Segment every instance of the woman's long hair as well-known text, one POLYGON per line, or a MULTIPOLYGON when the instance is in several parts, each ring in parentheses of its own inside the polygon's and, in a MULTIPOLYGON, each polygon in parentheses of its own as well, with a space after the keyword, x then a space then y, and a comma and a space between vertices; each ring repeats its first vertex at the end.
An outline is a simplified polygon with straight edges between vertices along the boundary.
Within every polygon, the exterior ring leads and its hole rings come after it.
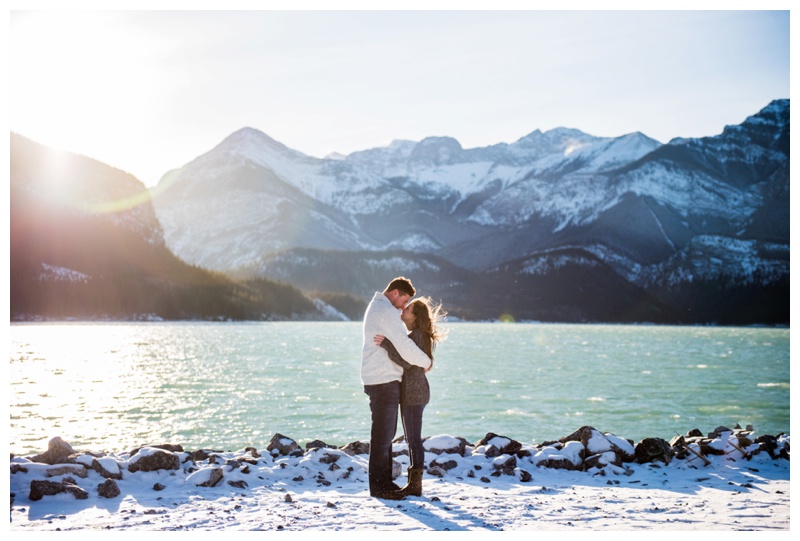
POLYGON ((416 329, 421 330, 425 338, 423 350, 433 362, 433 352, 437 343, 443 341, 447 335, 446 331, 438 326, 447 314, 441 303, 437 304, 431 298, 427 297, 420 297, 411 301, 412 310, 415 319, 412 326, 412 330, 416 329))

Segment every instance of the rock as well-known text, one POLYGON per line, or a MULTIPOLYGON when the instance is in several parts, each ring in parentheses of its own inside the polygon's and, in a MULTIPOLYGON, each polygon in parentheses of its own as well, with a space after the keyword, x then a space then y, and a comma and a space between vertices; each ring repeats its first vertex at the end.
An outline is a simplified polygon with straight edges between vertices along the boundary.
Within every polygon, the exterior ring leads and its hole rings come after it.
POLYGON ((586 446, 589 440, 592 436, 594 432, 598 432, 596 429, 590 426, 583 426, 571 434, 562 438, 558 440, 561 443, 565 443, 569 441, 578 441, 582 443, 586 446))
POLYGON ((153 487, 153 490, 157 491, 161 491, 165 489, 166 487, 166 486, 160 483, 155 483, 153 487))
POLYGON ((85 466, 78 464, 64 464, 54 468, 47 469, 45 473, 47 477, 56 477, 62 475, 75 475, 81 478, 86 478, 88 474, 85 466))
POLYGON ((660 460, 669 465, 673 455, 672 447, 664 440, 660 438, 645 438, 636 445, 635 450, 635 454, 636 460, 640 463, 652 462, 656 460, 660 460))
POLYGON ((715 427, 714 431, 710 432, 707 437, 710 439, 715 439, 721 437, 722 434, 726 432, 733 432, 733 430, 724 426, 720 426, 716 428, 715 427))
POLYGON ((283 456, 289 455, 297 451, 301 451, 299 445, 293 440, 278 433, 276 433, 272 438, 266 449, 274 455, 276 453, 283 456))
POLYGON ((349 443, 339 449, 351 456, 360 455, 369 455, 370 445, 368 441, 358 441, 349 443))
POLYGON ((525 470, 517 468, 515 471, 517 477, 520 481, 521 482, 530 482, 532 479, 532 475, 528 472, 525 470))
POLYGON ((444 454, 457 454, 461 456, 465 455, 466 448, 469 444, 466 439, 460 437, 445 436, 441 437, 437 437, 427 438, 422 442, 426 451, 439 455, 444 454))
POLYGON ((737 434, 736 437, 738 441, 738 445, 743 448, 745 448, 753 444, 753 440, 749 437, 746 435, 741 434, 737 434))
POLYGON ((621 466, 622 462, 617 454, 611 451, 590 456, 585 459, 583 465, 585 471, 594 467, 601 468, 608 465, 621 466))
POLYGON ((336 447, 325 443, 320 440, 314 440, 314 441, 307 443, 305 447, 306 451, 323 448, 334 448, 336 447))
POLYGON ((176 444, 153 444, 145 445, 132 449, 129 454, 133 457, 143 449, 159 449, 170 452, 175 453, 183 453, 184 451, 183 446, 176 444))
POLYGON ((103 483, 99 484, 97 488, 99 496, 106 498, 114 498, 120 495, 121 492, 116 482, 112 479, 106 479, 103 483))
POLYGON ((321 473, 316 477, 316 481, 319 485, 326 486, 330 486, 332 483, 326 479, 324 477, 321 473))
POLYGON ((243 480, 238 480, 236 481, 230 480, 226 482, 229 483, 227 484, 236 488, 244 489, 248 487, 248 484, 243 480))
POLYGON ((612 462, 617 465, 635 460, 635 449, 632 441, 621 438, 609 433, 603 433, 596 429, 590 426, 584 426, 568 436, 560 439, 559 442, 565 444, 571 441, 576 441, 582 443, 586 449, 581 458, 585 460, 589 457, 609 452, 613 452, 616 455, 612 462))
POLYGON ((341 455, 326 452, 321 454, 319 458, 319 462, 323 464, 332 464, 338 461, 341 455))
POLYGON ((444 461, 438 458, 430 462, 429 468, 438 468, 446 472, 454 468, 458 465, 456 461, 451 459, 444 461))
POLYGON ((99 460, 94 458, 90 469, 100 474, 104 479, 111 479, 120 480, 123 478, 121 470, 118 463, 112 459, 105 460, 101 459, 99 460))
POLYGON ((33 480, 30 484, 29 500, 34 501, 39 501, 45 496, 54 495, 69 491, 76 499, 88 499, 89 495, 86 491, 73 483, 63 482, 58 482, 43 480, 33 480))
POLYGON ((258 465, 259 459, 254 458, 250 456, 241 456, 230 460, 226 460, 225 465, 233 469, 237 469, 243 466, 241 464, 245 464, 245 469, 249 465, 258 465))
POLYGON ((170 451, 153 448, 141 448, 134 457, 132 457, 128 464, 128 471, 132 473, 139 471, 148 472, 162 470, 176 470, 180 468, 180 464, 179 457, 170 451))
POLYGON ((513 475, 515 469, 517 465, 517 461, 515 456, 509 455, 503 455, 496 458, 493 462, 493 466, 495 470, 504 474, 509 475, 513 475))
POLYGON ((720 456, 725 454, 725 450, 717 446, 711 445, 713 440, 705 439, 699 443, 700 452, 705 456, 714 455, 720 456))
POLYGON ((48 450, 40 454, 29 458, 33 462, 45 463, 53 465, 66 462, 69 457, 75 453, 74 449, 60 437, 53 437, 48 444, 48 450))
POLYGON ((476 447, 486 446, 486 450, 485 453, 487 457, 493 457, 505 454, 515 454, 522 448, 522 444, 514 439, 488 432, 485 437, 476 443, 476 447))
POLYGON ((200 449, 201 450, 196 450, 189 453, 185 461, 189 461, 190 460, 196 463, 201 462, 208 459, 211 451, 200 449))
POLYGON ((579 468, 571 461, 567 458, 562 456, 551 456, 537 463, 537 467, 544 467, 550 469, 575 470, 579 468))
POLYGON ((224 475, 221 468, 212 468, 209 474, 209 478, 205 481, 196 485, 202 487, 215 487, 222 479, 224 475))
POLYGON ((29 499, 33 501, 39 501, 45 496, 53 495, 65 492, 64 485, 60 482, 41 480, 32 480, 30 486, 29 499))
POLYGON ((778 448, 778 441, 776 437, 771 435, 763 435, 758 437, 754 441, 754 443, 758 444, 760 449, 767 452, 773 460, 777 458, 781 455, 775 453, 778 448))

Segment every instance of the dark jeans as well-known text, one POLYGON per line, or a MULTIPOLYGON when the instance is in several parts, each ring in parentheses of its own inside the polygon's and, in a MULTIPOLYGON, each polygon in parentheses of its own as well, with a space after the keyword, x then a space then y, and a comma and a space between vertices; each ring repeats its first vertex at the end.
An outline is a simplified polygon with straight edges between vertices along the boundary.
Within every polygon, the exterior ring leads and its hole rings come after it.
POLYGON ((369 485, 371 494, 390 489, 392 482, 392 441, 396 433, 400 391, 400 382, 391 382, 386 384, 374 385, 364 385, 364 391, 369 397, 372 423, 370 441, 369 470, 369 485))
POLYGON ((425 405, 401 405, 401 416, 406 440, 408 444, 410 459, 410 467, 417 468, 424 468, 425 461, 424 450, 421 436, 423 412, 425 405))

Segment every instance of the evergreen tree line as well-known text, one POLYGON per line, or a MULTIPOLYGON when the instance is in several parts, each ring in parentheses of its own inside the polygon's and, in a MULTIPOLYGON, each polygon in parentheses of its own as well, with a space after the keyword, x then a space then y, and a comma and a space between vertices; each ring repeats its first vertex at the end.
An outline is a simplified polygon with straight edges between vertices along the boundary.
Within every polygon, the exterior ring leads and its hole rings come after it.
POLYGON ((166 320, 195 319, 267 320, 292 318, 316 311, 313 303, 295 287, 263 279, 234 280, 224 275, 187 264, 180 260, 162 243, 149 241, 140 234, 117 225, 110 215, 86 215, 45 203, 18 192, 12 194, 11 220, 10 289, 10 316, 12 320, 37 318, 128 319, 152 314, 166 320), (86 276, 86 280, 71 281, 68 276, 59 276, 58 269, 67 269, 86 276), (56 268, 55 272, 47 272, 43 264, 56 268))

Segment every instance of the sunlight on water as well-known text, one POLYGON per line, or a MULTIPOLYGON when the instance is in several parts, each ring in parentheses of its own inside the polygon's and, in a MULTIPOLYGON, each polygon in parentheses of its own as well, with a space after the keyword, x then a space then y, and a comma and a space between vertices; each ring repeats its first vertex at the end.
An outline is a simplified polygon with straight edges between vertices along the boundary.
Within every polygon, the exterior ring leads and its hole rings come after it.
MULTIPOLYGON (((77 448, 119 451, 150 443, 181 443, 186 449, 264 447, 276 432, 305 443, 317 438, 336 445, 369 438, 369 408, 359 380, 361 323, 76 323, 72 324, 15 324, 11 325, 10 400, 10 451, 24 453, 43 451, 51 437, 59 435, 77 448)), ((649 435, 667 438, 697 427, 706 433, 720 425, 753 424, 759 434, 789 432, 789 330, 779 329, 585 325, 451 323, 449 338, 437 349, 435 368, 429 375, 433 399, 425 411, 423 434, 461 435, 473 443, 491 431, 531 443, 559 439, 586 424, 636 441, 649 435)))

